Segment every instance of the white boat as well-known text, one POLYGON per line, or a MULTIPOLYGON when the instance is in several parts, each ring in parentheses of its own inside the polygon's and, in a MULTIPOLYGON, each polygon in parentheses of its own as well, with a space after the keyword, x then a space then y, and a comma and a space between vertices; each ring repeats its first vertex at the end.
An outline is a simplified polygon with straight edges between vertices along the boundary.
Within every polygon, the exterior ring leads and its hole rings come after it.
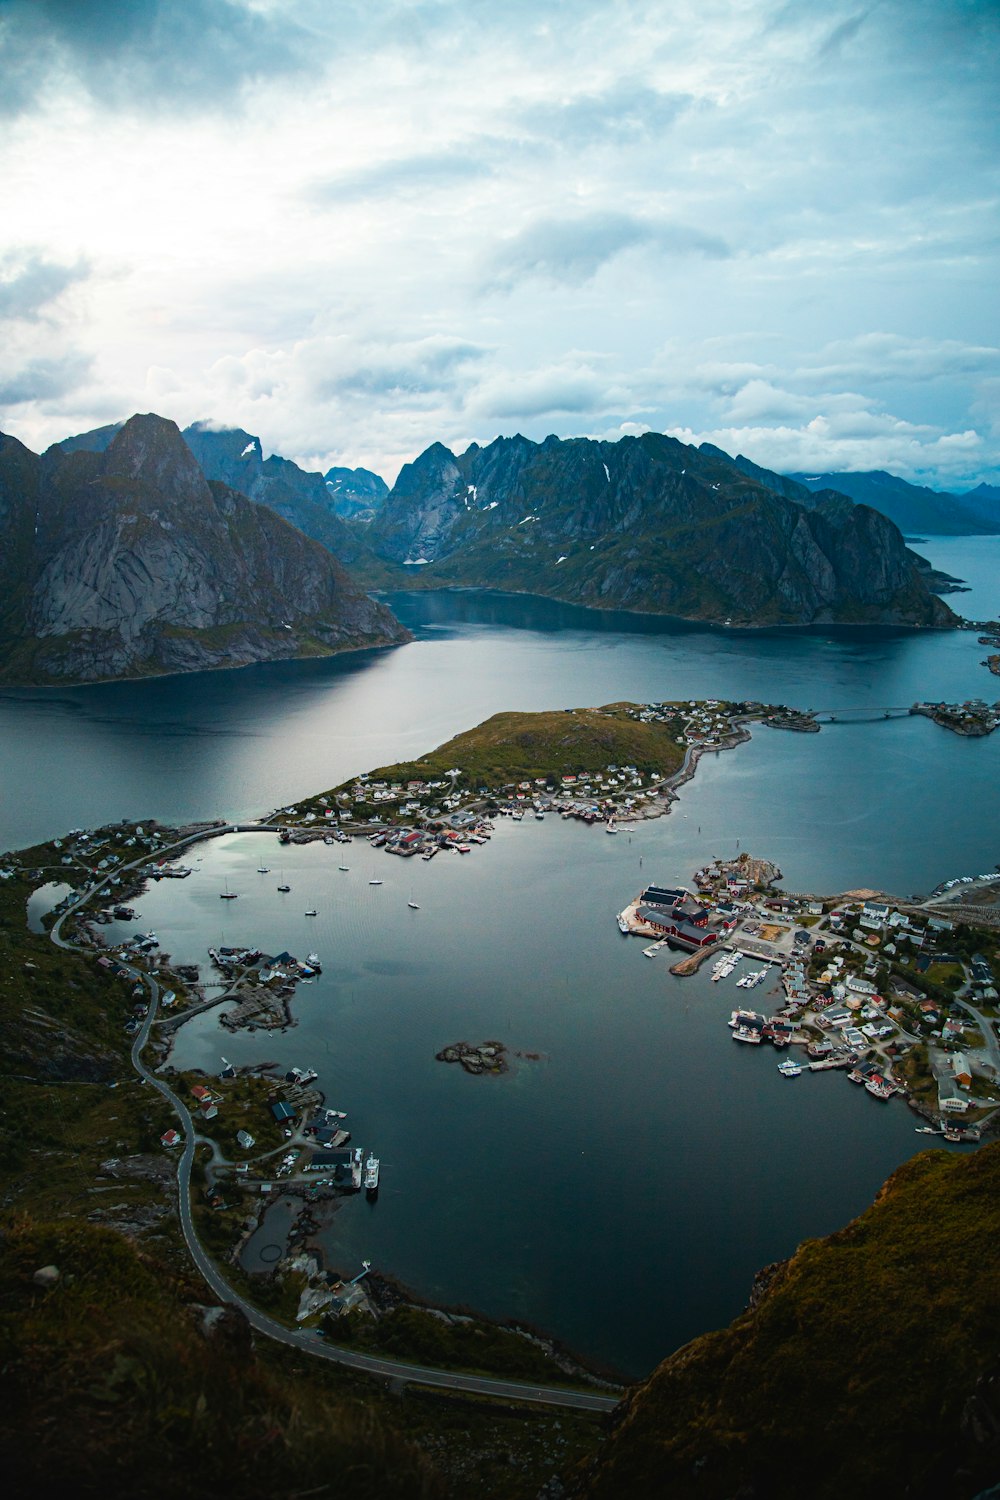
POLYGON ((339 866, 339 870, 345 872, 349 870, 348 866, 342 864, 339 866))
POLYGON ((626 919, 623 914, 619 914, 617 920, 620 931, 624 934, 629 934, 630 930, 626 919))
POLYGON ((785 1077, 796 1077, 800 1075, 802 1071, 802 1067, 791 1059, 787 1059, 778 1064, 778 1071, 785 1077))
POLYGON ((410 909, 416 910, 420 910, 418 903, 410 899, 407 904, 410 909))
POLYGON ((366 1191, 369 1195, 373 1195, 378 1191, 380 1163, 378 1158, 370 1154, 365 1164, 364 1181, 366 1191))
POLYGON ((316 969, 320 968, 320 960, 319 955, 313 952, 308 954, 306 962, 312 967, 316 969))
POLYGON ((238 893, 230 892, 228 888, 228 880, 224 883, 226 887, 223 893, 219 893, 220 899, 227 900, 238 899, 238 893))
POLYGON ((375 879, 370 879, 368 883, 371 886, 379 886, 383 884, 383 880, 377 878, 375 879))
POLYGON ((308 917, 314 917, 318 915, 316 908, 312 908, 305 911, 304 915, 308 917))
POLYGON ((264 874, 269 873, 269 867, 262 867, 258 867, 257 873, 264 874))

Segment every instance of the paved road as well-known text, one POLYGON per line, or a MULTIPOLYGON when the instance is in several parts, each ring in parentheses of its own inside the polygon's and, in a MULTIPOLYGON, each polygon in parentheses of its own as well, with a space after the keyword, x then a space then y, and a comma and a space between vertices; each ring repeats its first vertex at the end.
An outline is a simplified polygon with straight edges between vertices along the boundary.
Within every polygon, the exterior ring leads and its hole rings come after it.
MULTIPOLYGON (((149 987, 150 999, 146 1017, 132 1044, 131 1061, 138 1074, 161 1093, 178 1117, 184 1140, 177 1173, 179 1221, 192 1261, 220 1301, 237 1306, 257 1332, 302 1352, 384 1379, 448 1389, 510 1401, 604 1413, 614 1410, 621 1397, 596 1392, 568 1390, 436 1369, 352 1351, 327 1342, 313 1330, 289 1329, 252 1305, 228 1284, 197 1238, 191 1210, 191 1174, 197 1142, 194 1121, 185 1104, 163 1079, 149 1072, 142 1059, 159 1003, 160 987, 154 976, 123 964, 130 975, 143 981, 149 987)), ((49 935, 59 947, 72 948, 61 936, 62 921, 106 882, 101 881, 58 918, 49 935)), ((147 856, 135 864, 149 862, 147 856)))
POLYGON ((985 1042, 985 1048, 998 1080, 1000 1080, 1000 1047, 993 1021, 975 1007, 967 996, 957 995, 954 1001, 972 1016, 983 1034, 985 1042))

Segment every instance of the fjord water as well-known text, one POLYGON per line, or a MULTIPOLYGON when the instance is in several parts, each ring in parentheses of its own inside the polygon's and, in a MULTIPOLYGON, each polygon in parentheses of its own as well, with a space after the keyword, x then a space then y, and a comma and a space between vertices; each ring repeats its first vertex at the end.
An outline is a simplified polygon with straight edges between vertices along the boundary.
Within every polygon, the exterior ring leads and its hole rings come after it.
MULTIPOLYGON (((323 955, 323 977, 298 991, 288 1034, 229 1036, 210 1012, 181 1031, 174 1060, 215 1071, 221 1058, 316 1066, 330 1105, 348 1110, 354 1139, 384 1160, 379 1202, 349 1201, 329 1229, 330 1261, 348 1270, 365 1255, 426 1296, 536 1323, 582 1351, 636 1375, 692 1335, 728 1320, 745 1302, 754 1270, 863 1209, 886 1174, 924 1142, 902 1104, 880 1105, 836 1074, 780 1079, 773 1052, 734 1045, 724 1022, 738 994, 734 981, 676 980, 616 931, 614 914, 645 880, 686 880, 704 857, 749 848, 779 861, 789 887, 829 891, 868 883, 906 894, 953 874, 985 872, 1000 859, 995 807, 1000 738, 963 740, 918 717, 832 725, 811 736, 756 729, 750 745, 704 761, 671 817, 613 837, 561 821, 500 823, 492 844, 469 855, 401 862, 361 845, 280 849, 271 835, 241 835, 201 846, 191 879, 153 887, 141 900, 142 927, 155 929, 176 961, 204 962, 207 946, 223 941, 323 955), (450 1041, 491 1039, 537 1054, 500 1079, 473 1078, 433 1058, 450 1041), (241 900, 219 903, 225 878, 241 900), (280 866, 293 893, 277 895, 280 866)), ((393 598, 417 639, 398 651, 86 689, 8 693, 0 701, 4 753, 1 843, 9 847, 125 815, 177 819, 255 815, 375 765, 418 753, 496 711, 667 697, 745 696, 835 710, 901 707, 918 698, 1000 697, 973 634, 877 631, 735 632, 577 610, 541 600, 471 593, 393 598)), ((944 568, 982 584, 954 602, 973 616, 999 613, 989 596, 1000 548, 981 539, 928 553, 944 568)))
MULTIPOLYGON (((372 767, 419 754, 501 709, 592 705, 623 699, 718 697, 753 698, 828 709, 905 706, 919 698, 997 697, 999 681, 978 664, 985 654, 972 633, 850 629, 733 631, 618 613, 590 611, 527 597, 458 592, 391 596, 389 601, 417 636, 412 643, 395 650, 82 688, 8 689, 0 693, 0 847, 20 847, 76 826, 91 826, 123 816, 158 817, 165 821, 252 817, 372 767)), ((957 608, 976 617, 1000 613, 1000 538, 942 539, 921 550, 954 574, 977 581, 975 592, 953 597, 957 608)), ((840 732, 818 736, 817 779, 848 755, 856 769, 859 807, 871 809, 891 788, 880 773, 887 738, 873 735, 851 743, 840 732)), ((919 739, 928 773, 924 815, 942 818, 958 778, 990 757, 933 730, 919 739)))
MULTIPOLYGON (((704 826, 699 837, 693 811, 612 836, 556 818, 499 823, 491 843, 467 856, 439 855, 432 863, 394 858, 366 845, 280 847, 274 835, 238 834, 205 846, 192 878, 159 884, 141 899, 142 927, 153 927, 176 961, 204 963, 208 945, 248 943, 322 956, 323 976, 295 993, 294 1028, 283 1034, 229 1034, 209 1011, 179 1031, 173 1063, 217 1073, 222 1060, 316 1067, 329 1106, 347 1111, 353 1142, 380 1155, 380 1198, 346 1201, 323 1236, 329 1264, 353 1275, 366 1257, 426 1298, 527 1321, 612 1367, 637 1376, 686 1339, 731 1319, 745 1304, 754 1273, 810 1236, 834 1230, 867 1205, 886 1175, 924 1143, 905 1104, 881 1105, 836 1072, 781 1079, 774 1050, 737 1045, 725 1023, 744 992, 703 972, 683 981, 668 974, 670 955, 644 958, 644 943, 620 935, 614 915, 648 878, 685 878, 694 849, 722 849, 704 826), (434 1054, 458 1040, 501 1042, 516 1055, 506 1077, 471 1077, 434 1054), (220 903, 224 879, 240 900, 220 903)), ((770 1010, 770 987, 761 985, 753 1002, 770 1010)))

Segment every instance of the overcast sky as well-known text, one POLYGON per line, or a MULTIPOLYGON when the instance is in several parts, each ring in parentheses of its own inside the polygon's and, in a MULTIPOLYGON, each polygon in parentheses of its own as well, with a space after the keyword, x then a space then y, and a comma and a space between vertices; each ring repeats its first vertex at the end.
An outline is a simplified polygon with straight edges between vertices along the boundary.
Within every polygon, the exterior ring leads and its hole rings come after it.
POLYGON ((617 436, 650 428, 717 444, 781 471, 885 468, 939 488, 1000 479, 1000 355, 998 249, 1000 3, 970 0, 378 0, 0 0, 0 427, 38 449, 63 436, 143 410, 243 427, 309 467, 365 464, 388 478, 435 439, 457 448, 504 433, 617 436))

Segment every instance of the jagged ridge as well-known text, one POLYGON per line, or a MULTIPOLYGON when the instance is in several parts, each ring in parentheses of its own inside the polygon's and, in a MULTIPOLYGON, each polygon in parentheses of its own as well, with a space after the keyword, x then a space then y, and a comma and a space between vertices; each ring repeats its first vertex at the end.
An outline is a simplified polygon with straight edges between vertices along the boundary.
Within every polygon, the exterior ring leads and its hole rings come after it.
POLYGON ((102 451, 50 449, 42 460, 11 438, 0 438, 0 519, 5 545, 0 580, 4 587, 2 676, 26 680, 94 679, 223 666, 400 641, 409 637, 389 611, 358 590, 329 553, 269 510, 223 484, 208 482, 175 424, 152 414, 130 418, 102 451))
POLYGON ((481 585, 539 593, 586 604, 748 624, 776 624, 838 621, 949 625, 955 617, 928 589, 897 528, 881 514, 832 494, 801 504, 786 493, 794 484, 784 480, 781 494, 716 450, 701 451, 656 433, 612 443, 551 437, 537 445, 521 436, 497 439, 484 449, 474 444, 459 457, 437 442, 405 469, 366 533, 374 552, 405 568, 410 583, 481 585))

